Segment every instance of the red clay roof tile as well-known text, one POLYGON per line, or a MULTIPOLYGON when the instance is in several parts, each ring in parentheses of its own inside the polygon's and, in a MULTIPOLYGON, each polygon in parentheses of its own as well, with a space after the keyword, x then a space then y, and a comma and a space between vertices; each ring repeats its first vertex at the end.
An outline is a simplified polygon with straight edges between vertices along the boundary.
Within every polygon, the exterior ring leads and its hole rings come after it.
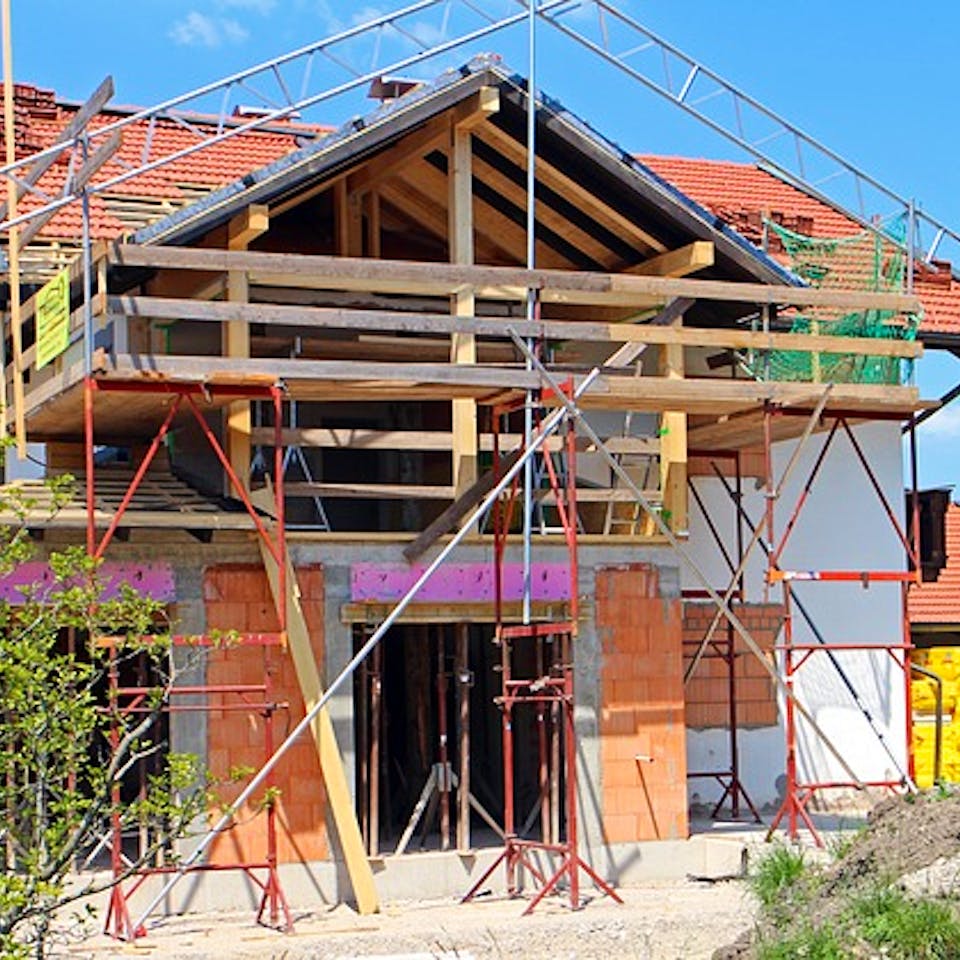
MULTIPOLYGON (((134 198, 146 198, 156 202, 156 216, 162 216, 203 193, 226 185, 298 148, 303 135, 312 136, 326 128, 290 123, 288 132, 277 124, 267 130, 250 130, 116 185, 108 195, 91 195, 92 235, 96 239, 117 237, 130 226, 111 212, 111 205, 134 198)), ((196 128, 208 128, 217 121, 199 115, 184 117, 185 123, 168 120, 133 122, 123 129, 121 147, 93 178, 92 183, 102 183, 144 163, 149 139, 149 157, 164 156, 200 142, 196 128)), ((52 93, 24 85, 17 85, 17 152, 21 157, 55 144, 57 137, 76 112, 77 106, 55 103, 52 93)), ((80 233, 80 211, 72 206, 59 211, 42 230, 40 236, 50 239, 75 239, 80 233)), ((67 151, 37 185, 47 196, 56 196, 63 186, 67 174, 69 155, 67 151)), ((115 111, 97 115, 87 127, 92 132, 120 119, 115 111)), ((27 193, 21 201, 21 213, 44 204, 42 198, 27 193)))
MULTIPOLYGON (((643 155, 638 158, 656 173, 673 184, 755 243, 760 243, 761 216, 783 221, 785 225, 799 232, 818 237, 845 237, 855 235, 863 230, 857 222, 817 199, 788 184, 773 174, 753 164, 702 159, 643 155)), ((918 275, 915 288, 923 303, 924 313, 921 330, 930 333, 960 334, 960 284, 949 275, 949 268, 946 264, 942 271, 918 275)), ((774 252, 774 256, 786 263, 788 258, 774 252)))
POLYGON ((941 571, 937 580, 911 587, 908 596, 908 614, 910 622, 916 624, 960 624, 960 505, 952 503, 948 507, 945 520, 947 564, 941 571))

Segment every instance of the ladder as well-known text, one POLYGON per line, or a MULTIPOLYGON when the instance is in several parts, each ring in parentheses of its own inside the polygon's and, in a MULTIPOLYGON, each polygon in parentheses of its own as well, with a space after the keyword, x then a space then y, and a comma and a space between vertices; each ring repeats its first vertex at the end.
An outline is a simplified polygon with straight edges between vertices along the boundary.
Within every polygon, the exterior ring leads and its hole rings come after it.
MULTIPOLYGON (((646 531, 648 519, 642 507, 635 499, 628 502, 619 501, 611 496, 606 505, 603 529, 604 536, 623 532, 631 537, 646 531)), ((622 466, 632 482, 640 489, 645 491, 651 488, 650 478, 659 474, 658 456, 653 453, 632 453, 623 452, 614 454, 615 459, 622 466)), ((642 376, 642 353, 645 345, 628 343, 615 352, 606 363, 611 366, 633 365, 634 377, 642 376)), ((633 411, 628 409, 624 415, 621 437, 627 440, 631 435, 633 411)), ((611 485, 613 490, 628 489, 618 474, 611 470, 611 485)))
MULTIPOLYGON (((285 448, 282 463, 283 476, 286 480, 291 463, 295 462, 305 483, 315 483, 315 477, 301 445, 291 444, 285 448)), ((316 517, 315 522, 310 524, 286 523, 287 529, 306 529, 323 532, 331 532, 332 528, 321 497, 316 493, 309 498, 313 501, 316 517)), ((252 477, 256 472, 267 470, 262 447, 258 447, 252 460, 250 469, 252 477)), ((298 427, 298 401, 291 400, 288 405, 289 409, 289 426, 292 430, 298 427)), ((297 335, 290 355, 292 359, 298 357, 302 351, 302 339, 297 335)), ((258 402, 255 409, 256 426, 262 426, 262 405, 258 402)))

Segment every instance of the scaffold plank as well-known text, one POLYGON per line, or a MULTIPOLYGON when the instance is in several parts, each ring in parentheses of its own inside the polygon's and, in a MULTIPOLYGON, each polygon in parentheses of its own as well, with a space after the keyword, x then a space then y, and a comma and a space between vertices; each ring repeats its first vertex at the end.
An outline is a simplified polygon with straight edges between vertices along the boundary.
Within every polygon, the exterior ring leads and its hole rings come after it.
POLYGON ((466 333, 508 339, 510 328, 520 335, 548 339, 611 343, 636 343, 750 350, 782 350, 909 358, 922 356, 923 346, 915 341, 745 330, 596 322, 587 316, 582 321, 524 320, 513 318, 353 309, 265 304, 240 304, 215 301, 158 297, 122 296, 109 298, 108 305, 111 315, 169 320, 240 321, 258 324, 358 331, 382 331, 442 334, 466 333))
POLYGON ((872 309, 920 313, 920 298, 909 294, 838 290, 784 285, 558 270, 528 270, 517 268, 278 253, 221 250, 190 247, 152 247, 118 243, 109 248, 112 265, 221 272, 237 270, 268 274, 275 273, 332 289, 384 289, 399 285, 403 292, 451 295, 466 285, 473 287, 477 295, 524 301, 529 288, 542 290, 545 300, 551 291, 563 295, 563 301, 623 305, 681 297, 738 303, 818 307, 859 310, 872 309))

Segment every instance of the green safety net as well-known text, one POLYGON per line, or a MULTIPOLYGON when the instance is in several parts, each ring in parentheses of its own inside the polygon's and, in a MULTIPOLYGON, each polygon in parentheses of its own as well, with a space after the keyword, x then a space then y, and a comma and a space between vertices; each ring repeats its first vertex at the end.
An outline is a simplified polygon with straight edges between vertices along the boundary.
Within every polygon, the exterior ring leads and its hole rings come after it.
MULTIPOLYGON (((901 292, 905 287, 906 259, 903 247, 906 234, 906 219, 900 217, 879 230, 866 230, 854 235, 838 238, 811 237, 792 231, 773 221, 765 221, 770 237, 779 239, 793 272, 817 287, 850 291, 901 292)), ((900 384, 912 373, 912 363, 897 358, 836 353, 815 353, 795 351, 773 351, 751 357, 748 367, 759 380, 900 384)), ((790 314, 791 332, 867 338, 913 340, 916 336, 920 318, 876 310, 847 312, 816 309, 790 314)))

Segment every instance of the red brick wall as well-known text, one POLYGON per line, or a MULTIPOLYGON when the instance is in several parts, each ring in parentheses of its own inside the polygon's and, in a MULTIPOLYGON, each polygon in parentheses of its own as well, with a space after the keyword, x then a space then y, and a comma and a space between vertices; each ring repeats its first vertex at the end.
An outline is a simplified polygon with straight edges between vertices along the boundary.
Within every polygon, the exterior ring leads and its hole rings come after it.
MULTIPOLYGON (((729 724, 728 689, 728 666, 709 646, 686 688, 686 724, 693 728, 726 728, 729 724)), ((778 721, 775 685, 759 660, 737 635, 735 642, 735 669, 738 724, 742 727, 763 727, 776 725, 778 721)), ((773 663, 773 650, 783 622, 783 607, 779 604, 732 604, 733 611, 773 663)), ((683 611, 684 668, 707 632, 716 612, 715 604, 703 602, 686 602, 683 611)), ((724 650, 727 640, 727 625, 724 619, 713 634, 721 643, 724 650)))
MULTIPOLYGON (((325 792, 313 739, 306 735, 289 750, 276 769, 275 784, 280 792, 277 821, 279 863, 329 859, 329 849, 325 823, 325 792)), ((205 570, 203 587, 208 631, 269 632, 279 629, 275 609, 264 568, 251 565, 221 565, 205 570)), ((207 673, 208 684, 262 684, 265 667, 269 670, 273 700, 290 704, 290 709, 275 712, 273 724, 275 748, 305 713, 291 657, 281 649, 227 644, 211 653, 207 673)), ((225 777, 232 767, 243 766, 259 769, 264 761, 264 719, 253 711, 212 711, 208 720, 208 766, 215 777, 225 777)), ((260 860, 266 856, 266 815, 254 803, 241 810, 234 824, 212 845, 210 860, 215 863, 233 863, 239 860, 260 860)), ((324 589, 322 567, 314 566, 297 570, 304 612, 318 662, 322 662, 323 650, 324 589)), ((246 781, 217 788, 223 801, 232 801, 246 781)), ((238 703, 238 697, 230 696, 223 702, 238 703)))
POLYGON ((596 575, 596 623, 602 652, 600 733, 603 821, 607 841, 614 842, 687 837, 686 753, 682 670, 680 601, 660 597, 657 570, 643 563, 599 569, 596 575), (637 754, 653 757, 653 762, 636 762, 637 754))

